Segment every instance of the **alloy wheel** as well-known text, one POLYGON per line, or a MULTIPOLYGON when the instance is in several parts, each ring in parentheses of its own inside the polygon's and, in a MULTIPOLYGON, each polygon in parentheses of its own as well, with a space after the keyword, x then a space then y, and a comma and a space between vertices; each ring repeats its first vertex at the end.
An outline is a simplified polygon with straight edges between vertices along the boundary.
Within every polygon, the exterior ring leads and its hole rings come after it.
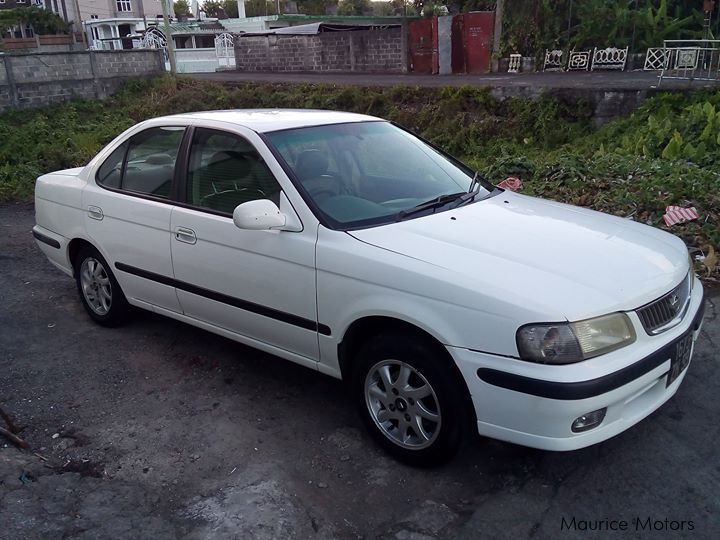
POLYGON ((107 315, 112 305, 112 288, 109 277, 102 263, 93 257, 87 257, 82 263, 80 271, 80 281, 83 295, 88 305, 94 313, 100 316, 107 315))
POLYGON ((375 424, 386 437, 399 446, 406 449, 419 450, 430 446, 438 436, 441 426, 441 413, 438 399, 431 385, 423 375, 409 364, 396 360, 384 360, 373 366, 366 376, 364 387, 365 398, 368 410, 375 424))

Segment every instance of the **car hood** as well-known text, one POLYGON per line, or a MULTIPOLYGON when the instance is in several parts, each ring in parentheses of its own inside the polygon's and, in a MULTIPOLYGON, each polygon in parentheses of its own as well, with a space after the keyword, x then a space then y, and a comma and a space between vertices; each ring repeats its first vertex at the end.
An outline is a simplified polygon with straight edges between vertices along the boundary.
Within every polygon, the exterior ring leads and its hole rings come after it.
POLYGON ((508 192, 460 208, 379 227, 350 232, 359 240, 444 269, 448 272, 447 280, 474 284, 475 291, 530 308, 537 313, 543 313, 551 320, 578 320, 617 311, 632 310, 662 295, 680 282, 688 271, 687 249, 680 239, 663 231, 628 220, 585 209, 508 192))

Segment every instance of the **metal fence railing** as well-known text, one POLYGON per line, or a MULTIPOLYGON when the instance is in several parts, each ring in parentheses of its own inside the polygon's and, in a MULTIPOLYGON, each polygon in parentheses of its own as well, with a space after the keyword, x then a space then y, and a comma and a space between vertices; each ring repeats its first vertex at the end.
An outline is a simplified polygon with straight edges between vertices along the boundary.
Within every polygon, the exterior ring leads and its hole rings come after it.
POLYGON ((657 61, 662 64, 658 85, 665 79, 695 80, 702 81, 720 81, 720 40, 665 40, 662 54, 657 54, 657 61))

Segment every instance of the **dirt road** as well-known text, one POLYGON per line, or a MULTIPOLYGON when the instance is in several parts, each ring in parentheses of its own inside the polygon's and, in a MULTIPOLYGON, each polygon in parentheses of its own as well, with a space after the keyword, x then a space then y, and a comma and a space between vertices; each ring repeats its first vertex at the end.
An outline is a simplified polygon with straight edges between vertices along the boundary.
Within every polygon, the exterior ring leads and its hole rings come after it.
MULTIPOLYGON (((564 530, 563 523, 581 525, 580 520, 626 520, 631 535, 649 535, 645 526, 679 527, 698 538, 717 537, 720 530, 719 371, 720 320, 716 316, 717 296, 710 298, 704 329, 690 370, 678 394, 658 412, 629 431, 605 443, 573 453, 547 453, 489 440, 477 440, 450 464, 436 470, 417 470, 398 464, 380 452, 362 430, 340 382, 185 325, 141 312, 127 326, 112 330, 92 325, 77 299, 73 281, 50 266, 32 241, 33 208, 29 203, 0 204, 0 406, 26 427, 22 435, 48 462, 0 442, 0 539, 108 538, 374 538, 572 538, 582 533, 564 530)), ((606 533, 583 533, 583 537, 602 536, 606 533)))

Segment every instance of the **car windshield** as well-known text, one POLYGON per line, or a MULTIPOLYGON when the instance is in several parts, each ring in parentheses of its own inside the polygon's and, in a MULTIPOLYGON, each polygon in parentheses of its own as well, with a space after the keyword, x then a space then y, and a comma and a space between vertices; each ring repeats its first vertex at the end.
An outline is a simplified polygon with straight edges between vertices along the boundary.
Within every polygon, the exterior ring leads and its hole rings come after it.
MULTIPOLYGON (((267 133, 266 137, 293 172, 315 209, 323 215, 332 227, 344 229, 375 225, 395 221, 409 216, 416 217, 452 207, 453 197, 442 196, 467 193, 474 177, 473 171, 409 133, 386 121, 337 124, 293 129, 267 133), (439 203, 419 212, 410 212, 415 208, 437 198, 439 203)), ((489 194, 485 189, 479 189, 477 200, 489 194)))

